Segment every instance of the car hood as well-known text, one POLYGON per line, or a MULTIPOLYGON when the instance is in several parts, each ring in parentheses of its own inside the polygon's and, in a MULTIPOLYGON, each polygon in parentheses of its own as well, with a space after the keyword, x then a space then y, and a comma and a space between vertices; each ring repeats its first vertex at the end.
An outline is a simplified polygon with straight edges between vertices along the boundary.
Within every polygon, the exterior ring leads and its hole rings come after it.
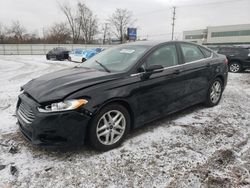
POLYGON ((32 80, 23 86, 22 87, 25 93, 27 93, 38 102, 41 103, 58 100, 62 100, 67 96, 79 90, 98 84, 117 79, 117 74, 112 73, 108 73, 92 69, 80 68, 74 68, 70 69, 66 69, 59 71, 47 74, 32 80))

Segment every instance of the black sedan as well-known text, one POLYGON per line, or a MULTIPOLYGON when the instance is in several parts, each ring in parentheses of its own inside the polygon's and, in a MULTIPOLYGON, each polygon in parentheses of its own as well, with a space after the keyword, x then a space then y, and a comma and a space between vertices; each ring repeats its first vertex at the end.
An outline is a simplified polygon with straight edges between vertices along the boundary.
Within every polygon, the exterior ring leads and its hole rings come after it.
POLYGON ((86 141, 97 150, 109 150, 120 145, 129 131, 161 117, 199 103, 203 103, 210 107, 218 104, 227 83, 228 70, 226 57, 218 54, 202 46, 190 43, 189 42, 138 42, 121 45, 108 49, 75 68, 67 69, 45 75, 31 81, 22 87, 22 92, 19 96, 17 107, 17 116, 20 129, 24 136, 34 144, 44 146, 61 146, 82 144, 86 141))
POLYGON ((62 61, 63 60, 68 59, 69 55, 69 50, 65 49, 67 48, 58 47, 56 48, 54 48, 47 53, 46 55, 46 59, 49 60, 58 60, 62 61))

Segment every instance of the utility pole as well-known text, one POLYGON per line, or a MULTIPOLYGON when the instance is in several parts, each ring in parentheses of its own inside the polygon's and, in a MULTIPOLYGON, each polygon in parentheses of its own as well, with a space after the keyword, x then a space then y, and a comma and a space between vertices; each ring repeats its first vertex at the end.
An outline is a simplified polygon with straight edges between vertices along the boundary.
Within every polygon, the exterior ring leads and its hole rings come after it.
POLYGON ((106 36, 108 28, 108 23, 105 23, 104 29, 103 42, 104 46, 106 41, 106 36))
POLYGON ((173 14, 172 21, 173 19, 172 26, 172 41, 174 38, 174 31, 176 16, 176 7, 173 7, 173 14))

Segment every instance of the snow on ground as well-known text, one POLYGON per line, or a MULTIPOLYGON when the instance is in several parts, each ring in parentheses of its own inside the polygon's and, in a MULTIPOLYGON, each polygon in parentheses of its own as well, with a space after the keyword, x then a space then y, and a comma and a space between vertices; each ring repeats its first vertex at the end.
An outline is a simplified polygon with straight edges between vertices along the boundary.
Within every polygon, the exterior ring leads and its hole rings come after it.
POLYGON ((140 129, 131 132, 121 147, 104 153, 95 152, 86 146, 64 151, 47 150, 32 146, 21 135, 16 124, 16 119, 14 115, 16 102, 20 87, 31 79, 46 73, 77 65, 67 61, 60 62, 56 61, 46 61, 44 56, 0 56, 0 177, 0 187, 72 187, 193 187, 250 187, 250 72, 235 74, 229 74, 229 81, 221 102, 217 107, 209 108, 198 105, 182 111, 150 124, 140 129))

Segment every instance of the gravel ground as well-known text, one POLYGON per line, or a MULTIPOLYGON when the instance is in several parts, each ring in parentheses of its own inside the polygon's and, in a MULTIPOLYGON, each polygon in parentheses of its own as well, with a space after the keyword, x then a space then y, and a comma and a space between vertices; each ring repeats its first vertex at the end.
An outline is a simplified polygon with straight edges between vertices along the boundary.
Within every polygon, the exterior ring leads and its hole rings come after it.
POLYGON ((16 124, 15 106, 20 86, 24 84, 31 79, 43 74, 68 67, 77 65, 66 61, 60 62, 48 62, 41 56, 0 56, 0 175, 0 187, 56 187, 151 187, 205 187, 250 187, 250 77, 250 72, 229 75, 228 85, 218 106, 211 108, 206 108, 201 105, 197 105, 157 121, 137 130, 132 131, 121 147, 104 153, 96 152, 87 147, 75 148, 63 151, 47 150, 32 146, 21 135, 16 124))

